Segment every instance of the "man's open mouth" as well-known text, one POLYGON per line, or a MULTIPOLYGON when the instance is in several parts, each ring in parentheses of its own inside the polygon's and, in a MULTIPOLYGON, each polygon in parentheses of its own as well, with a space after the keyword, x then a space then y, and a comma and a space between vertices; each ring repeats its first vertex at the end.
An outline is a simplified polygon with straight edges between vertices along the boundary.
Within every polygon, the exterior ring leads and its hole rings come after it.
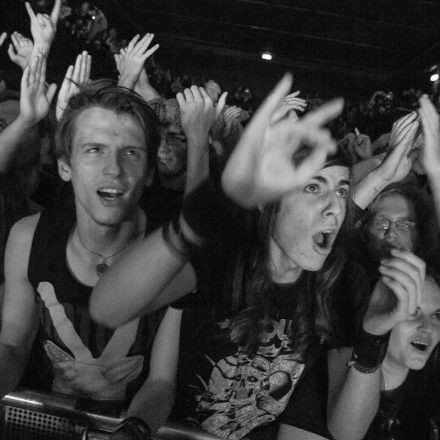
POLYGON ((124 194, 124 192, 114 188, 103 188, 97 191, 97 192, 99 196, 107 200, 115 200, 122 197, 124 194))

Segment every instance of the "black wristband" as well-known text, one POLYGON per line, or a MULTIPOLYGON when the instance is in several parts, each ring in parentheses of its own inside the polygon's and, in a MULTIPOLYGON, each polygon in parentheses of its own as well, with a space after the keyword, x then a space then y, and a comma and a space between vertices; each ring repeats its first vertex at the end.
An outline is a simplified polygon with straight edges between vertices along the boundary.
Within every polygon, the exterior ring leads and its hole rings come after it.
POLYGON ((136 417, 132 416, 123 420, 121 424, 116 428, 115 433, 122 432, 130 434, 134 439, 139 440, 151 440, 151 430, 148 424, 143 419, 136 417))
POLYGON ((371 373, 377 370, 382 363, 386 353, 390 336, 390 332, 383 335, 373 335, 366 332, 362 329, 353 349, 352 360, 352 365, 359 371, 365 373, 371 373))

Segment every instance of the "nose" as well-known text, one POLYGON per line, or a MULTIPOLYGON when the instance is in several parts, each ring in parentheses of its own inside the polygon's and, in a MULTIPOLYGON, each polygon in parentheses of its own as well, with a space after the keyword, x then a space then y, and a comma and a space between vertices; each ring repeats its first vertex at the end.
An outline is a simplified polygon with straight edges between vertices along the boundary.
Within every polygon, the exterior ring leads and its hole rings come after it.
POLYGON ((119 154, 115 153, 113 154, 109 154, 106 158, 105 167, 104 165, 104 170, 103 170, 105 175, 115 176, 119 176, 121 173, 121 169, 122 169, 120 161, 121 161, 119 154))
POLYGON ((338 195, 334 192, 329 192, 326 198, 325 205, 323 213, 324 213, 324 216, 340 216, 343 210, 343 204, 345 204, 345 200, 337 196, 338 195))
POLYGON ((399 230, 398 232, 397 225, 394 223, 390 223, 389 229, 385 230, 385 236, 395 236, 399 235, 399 230))
POLYGON ((160 158, 169 153, 170 149, 170 148, 165 139, 162 139, 159 145, 158 151, 157 155, 158 153, 159 158, 160 158))
POLYGON ((431 317, 426 315, 427 314, 421 314, 419 318, 420 323, 419 324, 419 329, 421 332, 428 333, 432 333, 433 329, 432 324, 431 317))

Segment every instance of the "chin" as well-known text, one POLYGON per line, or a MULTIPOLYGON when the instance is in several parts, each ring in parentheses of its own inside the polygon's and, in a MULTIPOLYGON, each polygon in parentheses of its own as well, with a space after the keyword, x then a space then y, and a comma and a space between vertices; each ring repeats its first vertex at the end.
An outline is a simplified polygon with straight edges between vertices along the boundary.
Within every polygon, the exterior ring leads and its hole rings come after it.
POLYGON ((311 258, 306 260, 298 262, 298 266, 302 268, 304 270, 314 272, 318 271, 323 267, 325 260, 325 258, 311 258))
POLYGON ((406 367, 412 370, 420 370, 424 368, 426 364, 428 358, 423 357, 416 357, 418 358, 413 358, 408 360, 405 364, 406 367))

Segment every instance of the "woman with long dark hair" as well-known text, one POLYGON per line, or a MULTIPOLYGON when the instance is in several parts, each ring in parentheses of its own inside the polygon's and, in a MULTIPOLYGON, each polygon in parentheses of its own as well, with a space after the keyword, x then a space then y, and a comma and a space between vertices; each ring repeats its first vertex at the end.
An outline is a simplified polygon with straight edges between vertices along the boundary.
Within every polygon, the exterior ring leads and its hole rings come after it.
MULTIPOLYGON (((179 349, 154 343, 151 363, 169 366, 178 364, 175 395, 177 400, 172 415, 177 419, 192 423, 219 437, 238 439, 249 435, 253 438, 275 436, 279 426, 278 438, 309 435, 315 439, 327 432, 308 433, 283 414, 299 381, 322 352, 323 342, 331 342, 335 331, 333 289, 344 264, 340 233, 345 224, 349 194, 349 168, 344 156, 335 152, 335 143, 322 125, 340 114, 342 102, 334 102, 295 122, 288 117, 271 123, 271 115, 290 88, 291 80, 286 76, 251 121, 231 157, 222 176, 222 185, 228 197, 219 193, 214 184, 207 179, 186 197, 180 218, 171 222, 152 235, 102 277, 92 296, 91 313, 96 319, 112 327, 136 315, 148 312, 178 299, 188 292, 194 291, 168 308, 158 333, 161 341, 165 332, 172 346, 179 339, 179 349)), ((201 114, 211 104, 195 87, 178 97, 181 110, 188 101, 200 105, 201 114)), ((152 413, 146 410, 138 416, 148 423, 152 413)), ((182 125, 185 131, 185 115, 182 111, 182 125)))

